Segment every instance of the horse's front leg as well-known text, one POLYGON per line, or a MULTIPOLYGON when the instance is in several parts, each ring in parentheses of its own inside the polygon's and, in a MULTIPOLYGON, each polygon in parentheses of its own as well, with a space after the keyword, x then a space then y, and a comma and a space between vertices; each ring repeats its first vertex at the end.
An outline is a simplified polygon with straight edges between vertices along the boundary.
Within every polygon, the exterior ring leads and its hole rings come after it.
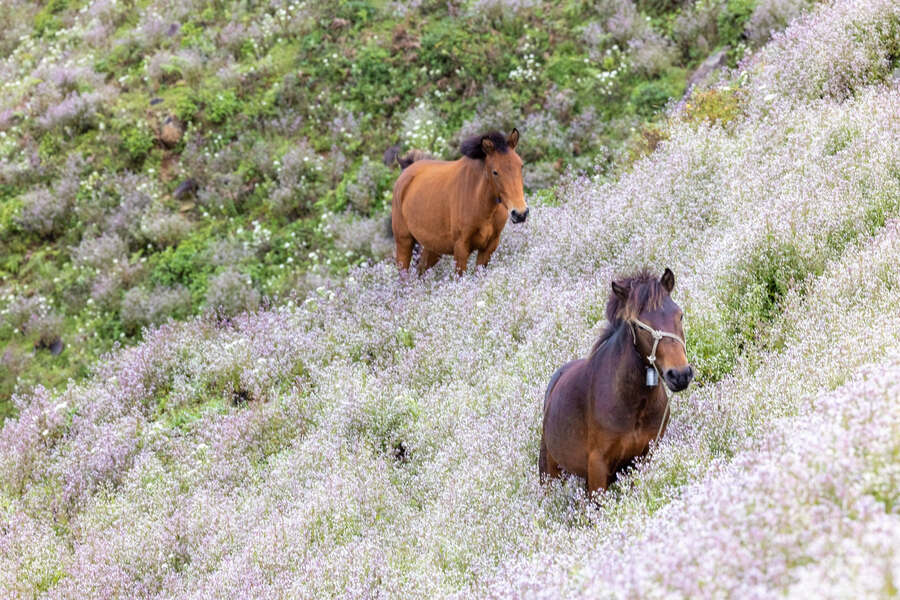
POLYGON ((471 253, 471 249, 468 242, 460 240, 454 244, 454 252, 453 252, 456 264, 456 270, 458 275, 462 275, 466 272, 468 259, 471 253))
POLYGON ((606 490, 610 473, 609 465, 602 451, 598 449, 591 452, 589 456, 588 463, 587 492, 591 494, 599 489, 606 490))
POLYGON ((495 251, 499 244, 500 236, 496 234, 488 243, 485 247, 478 251, 478 254, 476 262, 477 266, 487 266, 493 252, 495 251))

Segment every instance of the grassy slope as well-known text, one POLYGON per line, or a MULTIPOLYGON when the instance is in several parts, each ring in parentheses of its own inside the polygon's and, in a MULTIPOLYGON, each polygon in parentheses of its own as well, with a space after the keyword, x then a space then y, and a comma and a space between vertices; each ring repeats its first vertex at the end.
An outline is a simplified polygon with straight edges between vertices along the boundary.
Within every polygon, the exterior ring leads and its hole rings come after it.
POLYGON ((561 190, 559 206, 542 205, 525 227, 510 229, 491 268, 456 281, 445 264, 423 280, 400 283, 387 263, 358 268, 302 302, 221 323, 209 318, 156 330, 141 344, 107 357, 98 375, 55 395, 42 390, 21 400, 21 413, 0 432, 0 506, 4 521, 3 585, 19 595, 47 591, 51 597, 130 595, 195 597, 440 596, 727 596, 803 594, 822 583, 836 596, 895 593, 898 519, 897 322, 900 195, 900 95, 889 81, 900 60, 900 16, 894 3, 872 0, 828 6, 762 50, 729 85, 703 101, 737 111, 726 127, 677 118, 665 132, 668 141, 614 182, 577 179, 561 190), (542 491, 535 469, 543 385, 560 362, 586 352, 596 334, 612 276, 647 265, 674 267, 677 299, 685 308, 690 353, 709 377, 675 402, 670 432, 652 457, 591 507, 573 479, 542 491))
MULTIPOLYGON (((735 61, 747 43, 738 43, 755 3, 734 2, 691 5, 642 3, 640 13, 622 3, 423 3, 408 12, 399 4, 358 0, 323 3, 275 3, 255 9, 204 0, 131 0, 118 3, 56 0, 3 3, 3 82, 0 107, 0 416, 11 411, 10 394, 37 384, 60 388, 69 377, 81 378, 102 351, 140 339, 142 327, 220 307, 227 313, 257 306, 260 296, 300 295, 320 284, 310 269, 334 273, 379 254, 366 240, 340 244, 321 220, 324 213, 346 210, 360 218, 382 212, 394 173, 379 162, 387 146, 422 147, 452 158, 459 135, 490 127, 520 127, 531 192, 549 187, 566 168, 609 170, 641 154, 658 139, 658 128, 643 129, 669 99, 682 93, 686 70, 719 44, 732 44, 735 61), (168 118, 186 130, 181 140, 163 143, 162 129, 168 118), (172 193, 189 177, 200 185, 197 194, 176 198, 172 193), (61 356, 33 348, 61 337, 66 347, 61 356)), ((770 24, 763 21, 747 34, 762 39, 770 24)))

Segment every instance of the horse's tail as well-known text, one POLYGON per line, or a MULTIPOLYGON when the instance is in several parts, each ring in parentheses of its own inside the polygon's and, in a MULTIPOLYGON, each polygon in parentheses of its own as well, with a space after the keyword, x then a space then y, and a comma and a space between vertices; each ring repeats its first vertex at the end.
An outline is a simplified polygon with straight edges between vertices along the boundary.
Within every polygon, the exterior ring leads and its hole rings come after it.
POLYGON ((396 159, 402 170, 405 169, 415 162, 422 160, 428 160, 436 158, 426 151, 419 149, 412 149, 402 156, 397 155, 396 159))
MULTIPOLYGON (((544 476, 549 473, 547 461, 548 452, 543 427, 545 426, 542 424, 542 429, 538 461, 539 477, 542 481, 544 476)), ((572 363, 567 363, 556 370, 549 382, 545 393, 542 418, 542 423, 546 416, 550 396, 557 382, 567 368, 572 363)))

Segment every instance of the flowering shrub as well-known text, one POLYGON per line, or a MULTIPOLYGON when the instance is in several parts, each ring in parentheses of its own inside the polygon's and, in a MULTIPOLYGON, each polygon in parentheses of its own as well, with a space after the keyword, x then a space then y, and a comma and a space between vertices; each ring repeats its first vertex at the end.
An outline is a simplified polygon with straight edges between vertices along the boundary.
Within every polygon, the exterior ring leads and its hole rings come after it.
POLYGON ((783 30, 790 22, 811 8, 812 4, 809 0, 760 0, 757 4, 747 23, 745 32, 750 40, 755 44, 760 45, 768 41, 773 32, 783 30))
POLYGON ((144 215, 140 224, 142 236, 149 242, 161 247, 176 245, 180 241, 188 234, 191 228, 191 224, 186 218, 179 214, 166 213, 161 211, 155 214, 149 213, 144 215))
POLYGON ((773 41, 750 61, 748 70, 755 73, 753 88, 754 94, 762 98, 771 93, 798 100, 808 100, 822 97, 845 98, 869 85, 883 80, 893 71, 900 46, 900 28, 896 25, 900 16, 900 6, 889 0, 855 3, 841 2, 814 12, 793 22, 787 30, 774 36, 773 41))
POLYGON ((221 273, 210 278, 206 295, 206 304, 209 309, 225 316, 233 316, 244 311, 251 311, 258 308, 260 300, 260 295, 253 287, 249 277, 231 269, 227 269, 221 273))
POLYGON ((540 5, 537 0, 472 0, 469 4, 469 9, 473 14, 482 16, 491 19, 513 18, 540 5))
POLYGON ((97 106, 101 103, 102 97, 101 93, 82 94, 73 91, 60 102, 50 107, 43 116, 39 117, 37 121, 38 125, 45 129, 51 129, 57 127, 70 127, 77 131, 84 131, 93 125, 97 106))
POLYGON ((402 119, 402 139, 406 147, 420 149, 432 152, 445 152, 447 141, 440 135, 438 127, 439 118, 432 108, 423 101, 419 101, 416 105, 408 110, 402 119))
POLYGON ((125 293, 121 303, 120 313, 123 324, 126 328, 132 331, 148 325, 160 324, 169 318, 182 318, 190 312, 191 304, 190 292, 185 287, 177 287, 171 288, 157 287, 150 291, 140 288, 132 288, 125 293))
POLYGON ((97 269, 108 266, 115 261, 126 259, 127 253, 127 245, 121 237, 114 234, 104 234, 96 238, 84 238, 78 246, 72 250, 73 258, 76 265, 92 267, 97 269))
POLYGON ((348 182, 344 188, 343 192, 349 205, 358 213, 364 215, 371 214, 376 207, 381 207, 389 196, 395 177, 394 173, 387 167, 380 163, 364 158, 362 163, 357 170, 354 179, 348 182))
POLYGON ((18 218, 19 224, 24 230, 36 233, 42 236, 51 236, 59 232, 68 217, 71 206, 71 199, 57 196, 50 188, 39 188, 24 196, 22 210, 18 218))
POLYGON ((15 296, 8 298, 3 309, 0 311, 4 324, 14 329, 24 330, 27 324, 31 322, 36 318, 40 318, 45 317, 51 314, 51 309, 49 301, 46 297, 39 295, 29 297, 15 296))

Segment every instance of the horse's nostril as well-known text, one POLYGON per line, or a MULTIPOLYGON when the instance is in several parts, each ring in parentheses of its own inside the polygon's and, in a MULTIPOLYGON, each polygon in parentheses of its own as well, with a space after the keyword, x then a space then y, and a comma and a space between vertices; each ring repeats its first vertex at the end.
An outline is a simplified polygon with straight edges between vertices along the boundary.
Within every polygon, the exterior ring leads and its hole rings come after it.
POLYGON ((671 380, 675 379, 677 374, 676 373, 674 369, 668 369, 665 373, 666 378, 670 379, 671 380))

